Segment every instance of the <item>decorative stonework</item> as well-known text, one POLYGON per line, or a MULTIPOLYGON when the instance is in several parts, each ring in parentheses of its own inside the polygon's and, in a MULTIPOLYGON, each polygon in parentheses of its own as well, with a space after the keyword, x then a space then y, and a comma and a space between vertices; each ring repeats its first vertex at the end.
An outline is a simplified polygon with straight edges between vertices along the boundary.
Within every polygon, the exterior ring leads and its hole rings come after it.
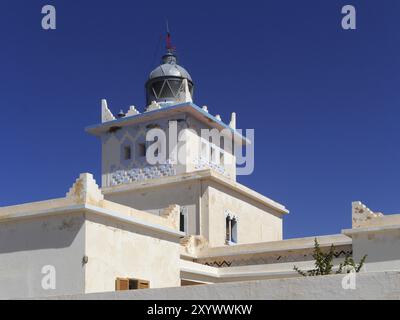
POLYGON ((140 112, 134 107, 136 106, 130 106, 130 107, 126 115, 126 117, 133 116, 140 114, 140 112))
POLYGON ((383 214, 379 212, 374 212, 367 207, 361 202, 353 202, 352 205, 352 227, 355 228, 361 227, 367 225, 370 220, 383 216, 383 214))
POLYGON ((227 175, 227 173, 225 169, 222 165, 214 163, 211 161, 203 157, 201 157, 199 158, 194 160, 193 163, 195 167, 195 169, 200 170, 208 169, 212 169, 219 173, 223 175, 227 175))
POLYGON ((166 208, 161 212, 160 216, 165 218, 170 221, 170 222, 173 226, 175 229, 179 230, 180 216, 180 206, 176 204, 173 204, 166 208))
POLYGON ((92 203, 94 204, 105 199, 99 187, 94 179, 92 174, 86 173, 82 173, 70 189, 66 196, 68 198, 72 199, 78 203, 92 203))
POLYGON ((185 249, 186 252, 192 254, 196 254, 205 248, 209 246, 208 240, 203 236, 197 235, 190 235, 181 239, 181 244, 185 249))
MULTIPOLYGON (((199 259, 195 262, 201 263, 205 265, 219 268, 230 267, 267 264, 284 263, 304 261, 310 261, 314 260, 312 251, 302 253, 288 252, 283 252, 280 254, 262 254, 238 257, 228 259, 224 258, 217 258, 199 259)), ((343 258, 347 256, 352 256, 352 250, 351 246, 340 246, 342 247, 337 247, 334 253, 334 257, 338 259, 343 258)))
POLYGON ((172 176, 176 175, 176 171, 174 167, 170 162, 166 164, 162 164, 153 166, 149 166, 141 168, 136 168, 128 170, 118 170, 111 174, 111 186, 113 186, 130 183, 149 180, 163 177, 172 176))
POLYGON ((161 105, 155 101, 151 101, 153 102, 146 108, 146 112, 148 112, 161 109, 161 105))

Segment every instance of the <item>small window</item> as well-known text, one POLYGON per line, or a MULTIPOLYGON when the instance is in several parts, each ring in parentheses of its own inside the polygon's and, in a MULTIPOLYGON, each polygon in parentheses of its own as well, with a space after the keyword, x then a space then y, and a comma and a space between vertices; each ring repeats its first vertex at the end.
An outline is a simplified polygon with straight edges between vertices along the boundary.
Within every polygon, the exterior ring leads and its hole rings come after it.
POLYGON ((232 218, 229 216, 227 216, 226 219, 226 243, 229 244, 237 243, 237 220, 236 218, 232 218))
POLYGON ((180 231, 186 233, 187 231, 187 209, 182 207, 180 210, 180 231))
POLYGON ((124 159, 126 160, 130 160, 132 156, 131 151, 131 147, 129 146, 125 146, 124 149, 124 159))
POLYGON ((148 289, 150 286, 149 281, 137 279, 121 278, 117 278, 116 281, 116 291, 136 290, 141 289, 148 289))
POLYGON ((231 236, 230 220, 230 217, 226 217, 226 242, 230 242, 231 236))
POLYGON ((143 143, 139 143, 138 146, 138 156, 141 157, 145 157, 146 155, 146 145, 143 143))

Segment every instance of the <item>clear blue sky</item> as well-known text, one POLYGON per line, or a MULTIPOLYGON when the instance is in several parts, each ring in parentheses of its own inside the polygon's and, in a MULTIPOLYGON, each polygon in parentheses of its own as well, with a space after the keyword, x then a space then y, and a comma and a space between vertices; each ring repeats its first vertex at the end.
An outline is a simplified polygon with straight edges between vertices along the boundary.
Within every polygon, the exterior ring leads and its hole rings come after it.
POLYGON ((181 64, 190 71, 196 86, 195 104, 208 106, 211 114, 221 114, 223 120, 228 121, 231 111, 237 112, 239 128, 254 128, 256 132, 256 167, 254 175, 240 178, 240 182, 286 205, 292 211, 284 220, 284 238, 335 233, 351 225, 351 201, 362 200, 373 209, 389 213, 400 212, 399 90, 400 80, 400 2, 396 0, 297 1, 121 1, 2 0, 0 6, 0 68, 1 160, 0 206, 47 199, 63 196, 80 172, 92 172, 100 181, 100 142, 84 132, 84 128, 100 121, 100 98, 107 98, 114 113, 133 104, 143 111, 144 103, 144 83, 149 72, 157 65, 162 49, 155 55, 159 40, 165 29, 165 17, 169 19, 174 43, 177 47, 181 64), (41 7, 46 4, 54 4, 57 10, 57 30, 48 32, 41 30, 41 7), (341 30, 341 7, 352 3, 357 9, 357 31, 341 30))

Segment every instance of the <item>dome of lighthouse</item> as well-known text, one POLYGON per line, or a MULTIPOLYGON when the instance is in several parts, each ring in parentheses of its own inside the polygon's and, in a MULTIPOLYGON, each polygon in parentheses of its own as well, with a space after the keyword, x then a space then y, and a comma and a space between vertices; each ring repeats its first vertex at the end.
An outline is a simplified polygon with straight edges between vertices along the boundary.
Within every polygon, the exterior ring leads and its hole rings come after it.
POLYGON ((172 54, 166 54, 162 59, 162 64, 156 68, 150 73, 149 78, 150 79, 168 76, 176 77, 185 78, 192 82, 192 79, 190 75, 186 69, 181 66, 177 64, 177 59, 175 58, 177 57, 172 54))
POLYGON ((187 102, 188 95, 193 96, 193 89, 194 85, 191 77, 187 70, 178 64, 176 55, 170 49, 162 58, 161 64, 150 73, 148 80, 146 83, 146 95, 147 105, 150 105, 154 101, 163 104, 170 104, 187 102))

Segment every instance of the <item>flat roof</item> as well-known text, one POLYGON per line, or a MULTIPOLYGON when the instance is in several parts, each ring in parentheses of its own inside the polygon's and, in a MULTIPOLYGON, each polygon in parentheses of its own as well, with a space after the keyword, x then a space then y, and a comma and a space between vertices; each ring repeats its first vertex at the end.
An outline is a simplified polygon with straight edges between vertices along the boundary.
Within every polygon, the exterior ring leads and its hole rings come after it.
POLYGON ((98 136, 109 131, 112 127, 123 127, 147 121, 157 120, 166 116, 173 115, 184 112, 190 114, 195 118, 202 122, 207 124, 219 130, 228 129, 234 136, 236 138, 240 139, 242 144, 251 143, 249 140, 242 135, 235 129, 231 128, 230 126, 219 120, 217 118, 193 103, 183 103, 165 107, 159 109, 130 116, 125 116, 125 117, 86 127, 85 131, 93 135, 98 136))

